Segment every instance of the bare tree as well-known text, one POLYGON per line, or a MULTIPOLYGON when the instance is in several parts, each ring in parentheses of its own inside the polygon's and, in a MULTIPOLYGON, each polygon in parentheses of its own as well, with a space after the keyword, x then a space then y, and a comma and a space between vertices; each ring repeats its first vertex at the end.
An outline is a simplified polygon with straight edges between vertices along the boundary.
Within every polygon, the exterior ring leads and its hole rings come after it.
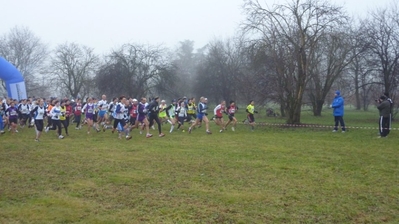
POLYGON ((363 21, 362 26, 362 31, 366 34, 371 54, 379 60, 379 68, 380 78, 385 92, 392 94, 398 86, 399 70, 399 16, 398 11, 399 9, 397 4, 392 4, 389 8, 381 9, 376 9, 368 14, 371 17, 363 21))
MULTIPOLYGON (((0 37, 0 55, 15 66, 21 73, 24 77, 27 91, 29 93, 35 90, 38 84, 36 81, 39 74, 44 65, 48 52, 46 43, 45 44, 31 31, 26 27, 15 27, 10 30, 10 32, 0 37)), ((6 87, 2 79, 2 85, 4 88, 6 87)))
POLYGON ((146 96, 150 94, 154 95, 161 93, 166 93, 174 90, 167 87, 174 82, 174 68, 166 59, 165 54, 166 50, 160 47, 135 45, 131 44, 126 44, 117 50, 113 50, 110 54, 105 57, 105 62, 98 71, 96 78, 97 85, 100 91, 106 93, 114 95, 120 95, 122 94, 134 97, 139 97, 146 96))
POLYGON ((271 34, 270 38, 259 41, 247 42, 245 46, 245 50, 241 53, 244 66, 241 69, 241 75, 237 76, 238 82, 237 86, 238 90, 247 103, 250 100, 255 100, 257 105, 263 106, 264 105, 271 101, 276 102, 280 104, 280 115, 285 117, 286 107, 284 100, 284 91, 290 91, 292 85, 286 80, 284 81, 285 74, 291 74, 289 65, 292 60, 290 56, 289 48, 286 48, 285 44, 271 34))
MULTIPOLYGON (((293 53, 292 62, 296 68, 294 74, 285 74, 286 78, 294 81, 290 91, 284 94, 285 102, 288 116, 287 123, 300 123, 302 101, 306 85, 309 78, 309 55, 313 54, 317 43, 325 31, 345 23, 347 19, 341 8, 330 4, 328 1, 316 0, 293 0, 283 5, 277 4, 270 8, 264 6, 256 0, 248 0, 245 5, 245 9, 247 14, 247 19, 245 24, 245 31, 252 31, 260 35, 260 39, 269 39, 271 33, 279 39, 285 42, 286 46, 290 47, 290 52, 293 53)), ((270 44, 270 40, 265 42, 270 44)))
POLYGON ((191 95, 190 96, 194 94, 194 80, 196 76, 196 68, 197 64, 196 55, 194 52, 194 41, 187 40, 179 42, 179 46, 175 52, 174 57, 171 61, 176 67, 176 82, 170 87, 173 87, 175 91, 175 96, 191 95))
MULTIPOLYGON (((370 94, 372 90, 374 85, 379 85, 383 84, 379 81, 378 74, 378 59, 371 54, 369 50, 369 44, 367 40, 367 35, 363 34, 362 28, 359 28, 354 31, 354 34, 350 40, 355 47, 352 48, 350 53, 353 58, 351 62, 348 67, 348 73, 352 80, 352 89, 354 90, 355 104, 357 110, 367 110, 370 103, 370 94)), ((362 24, 358 24, 359 27, 362 27, 362 24)))
POLYGON ((199 95, 209 94, 209 96, 215 104, 222 100, 235 100, 237 96, 237 87, 238 89, 237 77, 240 76, 242 64, 241 55, 241 49, 240 42, 232 40, 222 41, 217 40, 208 44, 207 53, 205 57, 198 66, 197 77, 196 93, 199 95))
MULTIPOLYGON (((308 92, 313 111, 314 116, 321 116, 322 109, 326 99, 335 81, 347 71, 349 65, 357 54, 351 54, 353 48, 358 47, 351 40, 354 38, 353 33, 348 32, 351 28, 344 26, 339 29, 331 30, 330 32, 326 32, 321 36, 313 53, 309 58, 309 72, 310 78, 308 92)), ((360 53, 364 51, 364 47, 360 49, 360 53)))
POLYGON ((78 96, 83 97, 82 93, 85 87, 85 83, 93 77, 94 77, 95 72, 99 61, 98 56, 94 53, 93 49, 86 46, 80 46, 75 43, 66 43, 58 46, 55 50, 54 55, 51 60, 51 64, 50 73, 54 76, 54 80, 58 83, 59 88, 66 90, 67 94, 76 99, 78 96))

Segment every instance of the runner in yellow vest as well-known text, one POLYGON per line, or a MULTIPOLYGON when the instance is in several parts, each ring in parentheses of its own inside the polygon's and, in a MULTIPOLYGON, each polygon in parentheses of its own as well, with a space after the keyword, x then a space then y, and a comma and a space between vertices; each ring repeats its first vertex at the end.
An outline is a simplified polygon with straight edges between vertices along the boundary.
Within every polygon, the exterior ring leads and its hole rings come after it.
POLYGON ((159 116, 161 123, 167 123, 168 119, 167 114, 165 109, 167 108, 166 101, 164 100, 162 100, 160 106, 159 105, 160 110, 159 112, 159 116))
POLYGON ((246 111, 248 114, 247 113, 247 118, 249 122, 250 127, 251 125, 251 130, 254 131, 254 126, 256 125, 254 115, 254 113, 258 113, 255 109, 254 105, 254 101, 252 100, 250 100, 250 104, 247 106, 246 111))
POLYGON ((66 120, 66 101, 61 101, 61 105, 60 109, 61 113, 59 117, 59 119, 65 130, 66 135, 69 136, 68 131, 68 124, 66 120))
POLYGON ((195 103, 195 98, 190 98, 192 99, 189 99, 187 106, 187 120, 188 122, 195 121, 196 117, 196 108, 197 110, 195 103))

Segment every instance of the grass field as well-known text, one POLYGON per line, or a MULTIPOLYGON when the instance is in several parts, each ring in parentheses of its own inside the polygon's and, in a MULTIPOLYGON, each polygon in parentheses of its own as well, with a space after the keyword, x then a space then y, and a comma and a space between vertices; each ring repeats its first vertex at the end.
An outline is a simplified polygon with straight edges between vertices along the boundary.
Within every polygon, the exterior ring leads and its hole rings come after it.
MULTIPOLYGON (((34 130, 25 128, 15 135, 8 133, 0 136, 0 223, 399 223, 399 130, 392 130, 387 139, 377 139, 378 129, 351 128, 347 133, 332 133, 330 128, 293 128, 282 126, 258 126, 254 132, 250 132, 248 126, 238 125, 237 130, 218 133, 216 127, 212 124, 213 135, 206 135, 204 127, 194 130, 192 134, 176 132, 161 138, 155 137, 148 139, 134 131, 132 141, 118 140, 116 135, 108 131, 87 135, 85 130, 70 130, 70 136, 60 141, 53 131, 43 135, 41 142, 34 142, 34 130)), ((349 127, 377 127, 377 111, 361 112, 346 110, 345 121, 349 127)), ((325 111, 323 117, 313 117, 310 112, 304 110, 302 122, 307 124, 332 125, 331 111, 325 111)), ((284 123, 283 119, 258 115, 257 122, 284 123)), ((399 128, 398 124, 394 123, 393 128, 399 128)))

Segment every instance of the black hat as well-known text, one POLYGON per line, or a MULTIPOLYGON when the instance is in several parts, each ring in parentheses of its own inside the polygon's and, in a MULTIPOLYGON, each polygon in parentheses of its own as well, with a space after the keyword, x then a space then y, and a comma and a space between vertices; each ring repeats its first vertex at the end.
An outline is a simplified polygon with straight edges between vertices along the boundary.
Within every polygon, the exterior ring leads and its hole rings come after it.
POLYGON ((387 97, 383 95, 380 97, 381 100, 385 100, 386 98, 387 97))

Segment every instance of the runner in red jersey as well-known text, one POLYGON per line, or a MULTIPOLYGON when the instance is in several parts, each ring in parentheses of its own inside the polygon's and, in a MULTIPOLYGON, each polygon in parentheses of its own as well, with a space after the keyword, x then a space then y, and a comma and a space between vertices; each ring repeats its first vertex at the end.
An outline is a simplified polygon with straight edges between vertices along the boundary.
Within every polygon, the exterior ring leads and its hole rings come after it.
POLYGON ((232 131, 235 131, 235 127, 237 122, 237 119, 235 117, 235 112, 236 112, 238 108, 236 106, 234 101, 230 101, 230 105, 227 109, 227 113, 228 113, 229 120, 226 124, 224 128, 226 129, 229 124, 232 123, 232 128, 231 126, 232 131))
POLYGON ((133 99, 132 102, 129 113, 130 115, 130 121, 131 129, 136 128, 138 128, 139 122, 137 119, 138 113, 138 101, 137 99, 133 99))
POLYGON ((223 100, 220 104, 215 107, 214 112, 215 118, 215 122, 219 127, 220 125, 220 131, 218 132, 223 132, 224 128, 223 113, 226 113, 226 102, 224 101, 223 100))

